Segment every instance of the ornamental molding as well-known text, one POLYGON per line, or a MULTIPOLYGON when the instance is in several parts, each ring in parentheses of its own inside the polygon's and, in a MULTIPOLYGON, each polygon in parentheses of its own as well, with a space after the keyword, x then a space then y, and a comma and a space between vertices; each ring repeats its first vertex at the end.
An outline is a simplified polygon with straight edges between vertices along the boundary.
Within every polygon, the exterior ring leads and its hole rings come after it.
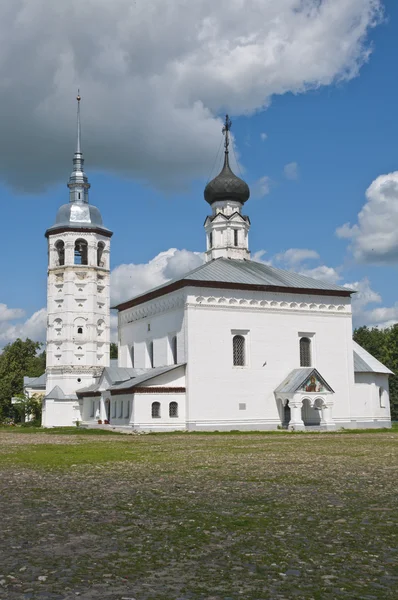
POLYGON ((227 298, 223 297, 217 298, 213 296, 197 296, 194 300, 188 301, 187 308, 219 310, 233 310, 240 309, 251 312, 253 311, 258 312, 284 312, 289 313, 294 312, 298 314, 312 314, 317 312, 323 314, 332 314, 346 317, 351 315, 350 305, 324 303, 318 302, 300 302, 284 300, 262 300, 246 298, 227 298))
POLYGON ((119 313, 119 324, 123 325, 149 317, 160 314, 180 308, 183 308, 185 304, 185 294, 178 295, 174 295, 171 297, 164 296, 159 298, 155 301, 144 305, 139 305, 138 307, 119 313))
POLYGON ((104 369, 104 366, 83 366, 66 365, 60 366, 47 367, 46 372, 47 375, 74 374, 88 374, 94 377, 100 377, 104 369))

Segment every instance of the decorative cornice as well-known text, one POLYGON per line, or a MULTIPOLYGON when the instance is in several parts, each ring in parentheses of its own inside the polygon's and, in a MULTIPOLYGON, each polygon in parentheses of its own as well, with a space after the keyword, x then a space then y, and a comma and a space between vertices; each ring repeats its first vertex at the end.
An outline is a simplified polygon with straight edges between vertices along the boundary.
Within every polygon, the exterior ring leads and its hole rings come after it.
POLYGON ((49 236, 58 235, 62 233, 72 233, 70 232, 79 233, 96 233, 108 238, 111 238, 113 234, 111 231, 97 227, 96 228, 92 227, 93 228, 85 227, 76 227, 76 228, 69 226, 62 226, 58 227, 54 227, 46 231, 45 236, 47 239, 49 236))
POLYGON ((47 367, 46 371, 47 375, 51 374, 55 374, 57 375, 65 373, 80 374, 89 374, 94 377, 98 377, 103 373, 104 366, 92 366, 68 365, 59 366, 47 367))
POLYGON ((186 393, 186 387, 138 387, 130 386, 132 387, 119 390, 111 390, 111 395, 121 395, 130 393, 153 394, 171 394, 186 393))
POLYGON ((191 280, 180 279, 161 288, 149 292, 113 307, 112 308, 122 311, 144 303, 183 288, 188 287, 195 287, 215 289, 268 292, 288 294, 321 296, 338 297, 350 297, 353 292, 349 290, 330 290, 288 287, 267 285, 241 284, 226 282, 213 281, 191 280))
POLYGON ((216 298, 212 296, 208 297, 198 296, 194 301, 186 303, 186 307, 217 310, 236 309, 243 309, 247 311, 288 312, 296 311, 301 314, 306 313, 313 314, 314 312, 329 313, 334 313, 343 316, 351 316, 350 305, 307 302, 292 302, 284 299, 276 300, 263 300, 240 298, 216 298))
POLYGON ((185 294, 181 294, 170 297, 161 299, 145 306, 141 306, 124 314, 119 314, 120 324, 126 324, 145 318, 179 308, 183 307, 185 303, 185 294))

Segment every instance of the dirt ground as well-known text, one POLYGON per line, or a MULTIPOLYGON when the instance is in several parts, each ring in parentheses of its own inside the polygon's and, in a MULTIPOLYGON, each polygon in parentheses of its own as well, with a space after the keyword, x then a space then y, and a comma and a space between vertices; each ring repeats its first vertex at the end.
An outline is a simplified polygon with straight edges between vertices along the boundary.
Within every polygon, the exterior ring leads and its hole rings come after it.
POLYGON ((305 434, 153 435, 92 437, 76 435, 35 435, 0 432, 0 599, 83 600, 168 600, 365 599, 397 599, 398 579, 398 432, 367 434, 305 434))

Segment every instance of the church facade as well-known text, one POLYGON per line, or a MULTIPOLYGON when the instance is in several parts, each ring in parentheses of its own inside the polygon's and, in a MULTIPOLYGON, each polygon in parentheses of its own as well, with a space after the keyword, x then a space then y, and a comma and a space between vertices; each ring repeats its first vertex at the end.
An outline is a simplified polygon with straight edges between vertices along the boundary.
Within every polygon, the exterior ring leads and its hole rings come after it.
POLYGON ((70 202, 59 210, 55 225, 46 232, 49 245, 48 312, 46 396, 43 408, 43 426, 71 425, 77 422, 93 427, 115 427, 125 430, 152 431, 271 430, 284 427, 291 430, 384 427, 391 426, 388 384, 389 370, 352 340, 351 290, 250 260, 248 239, 250 220, 243 211, 250 194, 247 184, 233 173, 229 164, 229 118, 225 123, 225 158, 221 173, 207 185, 204 194, 212 212, 206 219, 206 263, 184 276, 117 305, 119 361, 109 361, 109 257, 111 232, 104 227, 99 211, 88 203, 88 184, 80 148, 80 117, 78 113, 78 143, 69 187, 70 202))

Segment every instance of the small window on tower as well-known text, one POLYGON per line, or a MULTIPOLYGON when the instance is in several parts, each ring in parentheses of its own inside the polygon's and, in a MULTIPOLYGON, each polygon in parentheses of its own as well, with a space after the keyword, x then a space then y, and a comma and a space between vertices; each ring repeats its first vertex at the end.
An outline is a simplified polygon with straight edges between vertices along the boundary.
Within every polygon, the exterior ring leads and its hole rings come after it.
POLYGON ((234 229, 234 246, 238 246, 238 230, 236 229, 234 229))
POLYGON ((210 232, 209 237, 209 248, 212 248, 213 246, 213 234, 214 233, 210 232))
POLYGON ((77 333, 79 334, 83 334, 83 327, 79 326, 77 329, 77 333))

